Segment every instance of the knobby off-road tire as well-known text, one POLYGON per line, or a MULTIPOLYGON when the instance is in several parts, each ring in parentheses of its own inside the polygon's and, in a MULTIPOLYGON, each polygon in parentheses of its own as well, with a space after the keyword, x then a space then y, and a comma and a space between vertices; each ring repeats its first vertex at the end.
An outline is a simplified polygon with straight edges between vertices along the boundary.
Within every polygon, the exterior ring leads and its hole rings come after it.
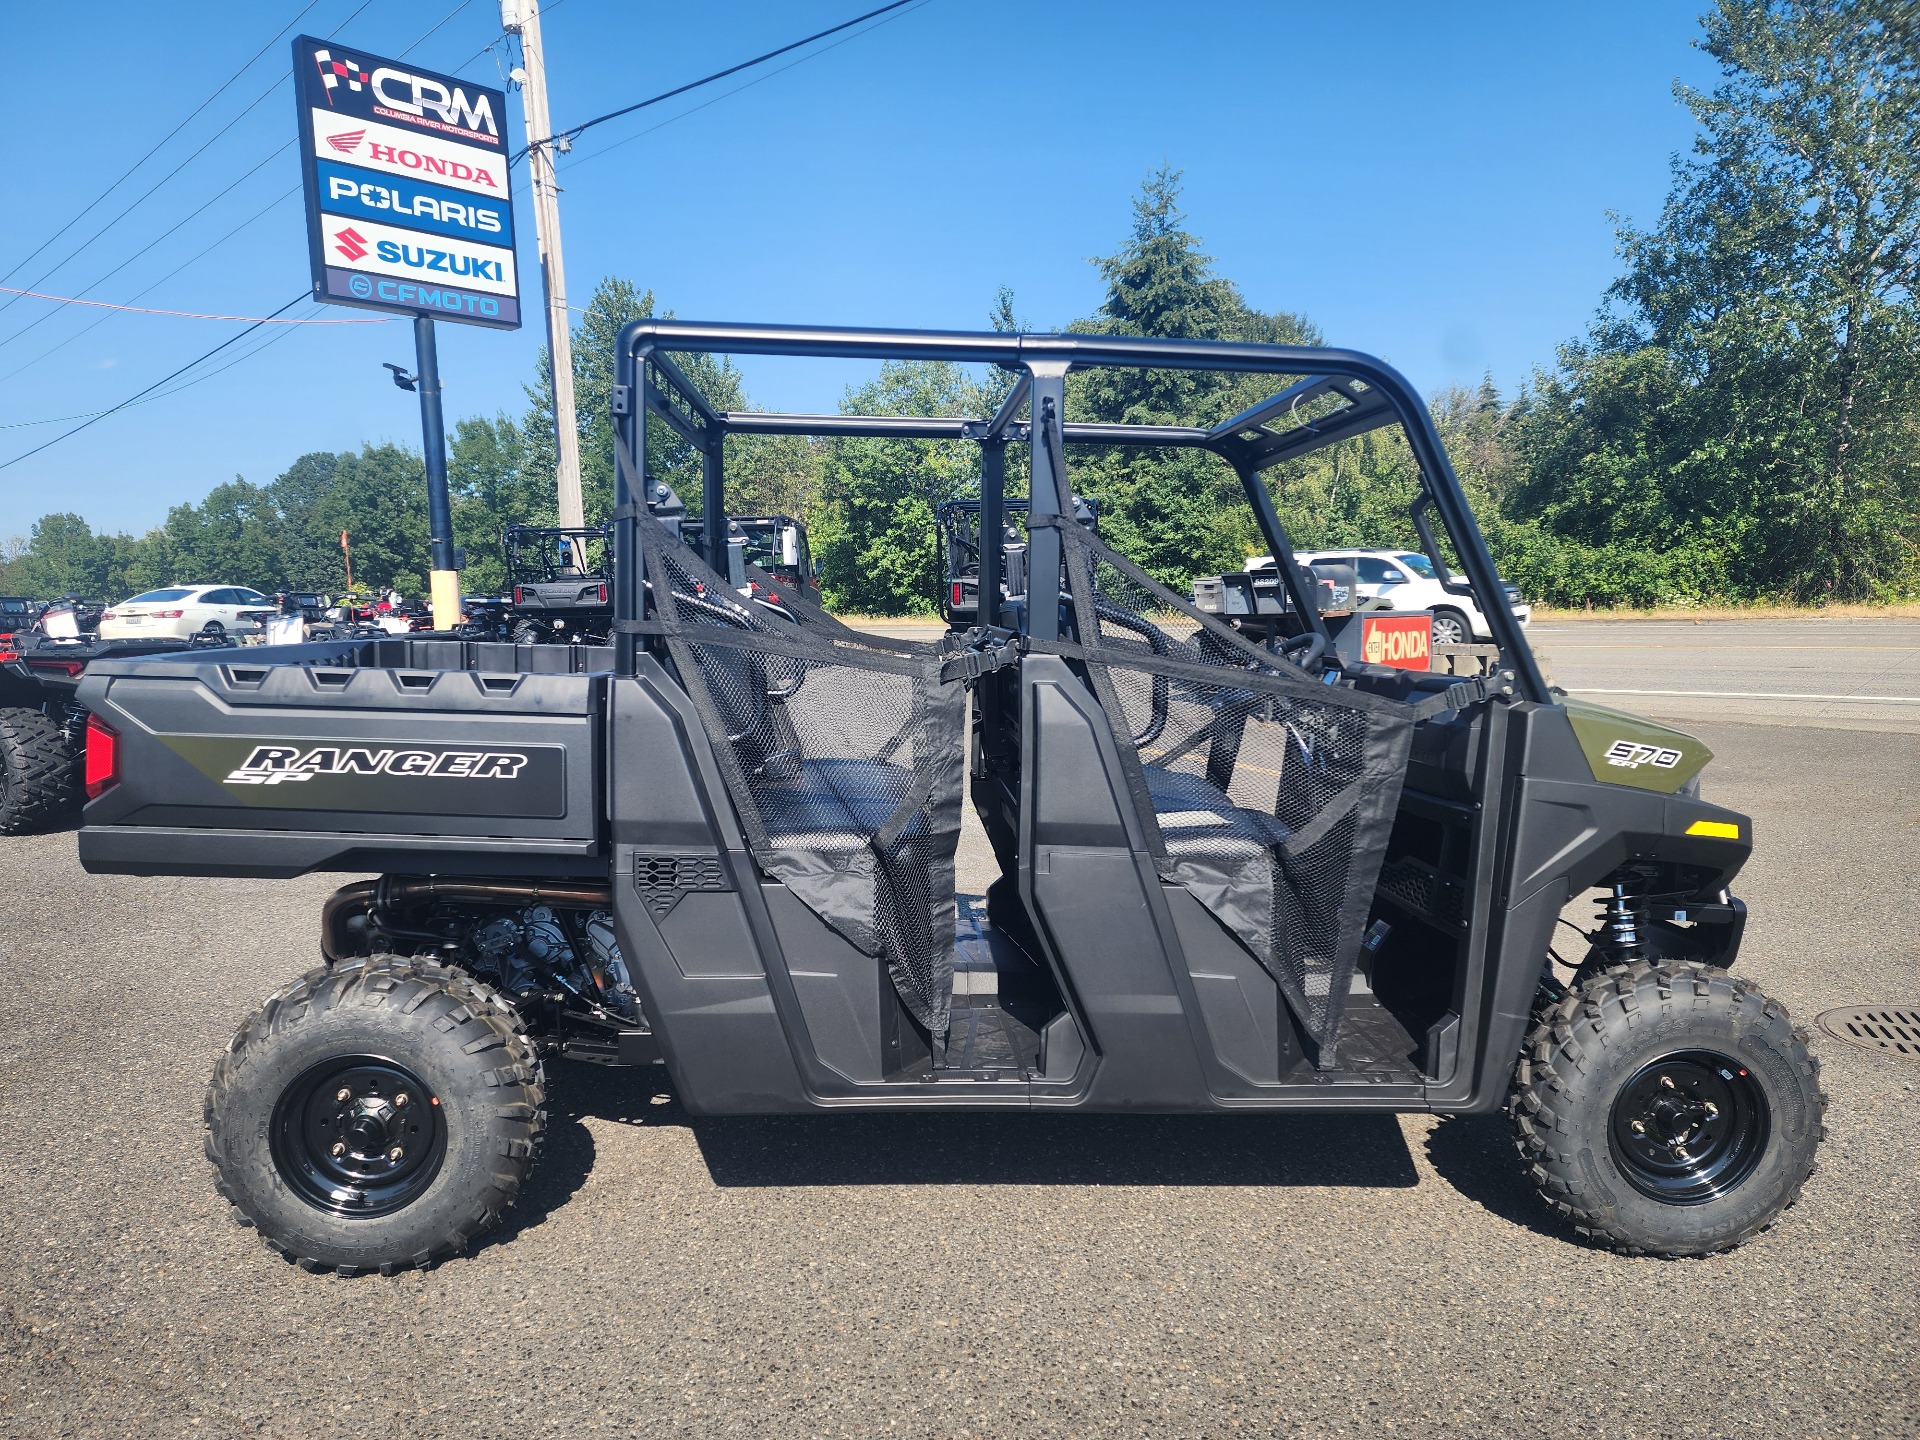
POLYGON ((1794 1202, 1812 1171, 1825 1117, 1818 1062, 1786 1011, 1750 981, 1696 962, 1642 962, 1595 975, 1546 1011, 1530 1034, 1518 1065, 1509 1104, 1519 1153, 1530 1178, 1550 1207, 1591 1240, 1626 1253, 1678 1258, 1708 1255, 1734 1248, 1761 1232, 1794 1202), (1669 1142, 1685 1137, 1677 1153, 1669 1142))
POLYGON ((389 1274, 457 1252, 499 1221, 513 1203, 539 1150, 545 1123, 542 1063, 519 1018, 494 991, 460 971, 431 962, 380 955, 315 970, 271 996, 239 1029, 215 1069, 205 1103, 205 1151, 216 1172, 216 1189, 272 1248, 310 1269, 389 1274))
POLYGON ((57 722, 39 710, 20 707, 0 708, 0 834, 9 835, 30 832, 57 820, 76 806, 82 789, 75 757, 57 722))

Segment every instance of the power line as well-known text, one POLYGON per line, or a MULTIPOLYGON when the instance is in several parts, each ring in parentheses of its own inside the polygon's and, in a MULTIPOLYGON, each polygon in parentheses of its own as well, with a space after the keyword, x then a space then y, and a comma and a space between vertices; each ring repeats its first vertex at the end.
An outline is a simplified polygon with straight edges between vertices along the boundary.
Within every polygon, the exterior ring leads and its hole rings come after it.
POLYGON ((660 129, 684 119, 747 89, 770 80, 800 65, 820 57, 839 47, 930 4, 933 0, 906 0, 908 8, 809 55, 801 56, 788 64, 745 83, 587 155, 574 159, 565 167, 569 172, 660 129))
POLYGON ((252 333, 262 325, 311 298, 309 292, 303 290, 300 294, 263 319, 251 325, 120 403, 92 416, 76 427, 0 464, 0 470, 9 468, 71 437, 110 415, 124 409, 252 333))
MULTIPOLYGON (((893 2, 841 23, 673 89, 599 116, 531 144, 552 141, 570 141, 595 126, 662 102, 758 65, 784 54, 887 13, 914 4, 916 0, 893 0, 893 2)), ((524 148, 511 157, 509 163, 524 156, 526 152, 524 148)))
MULTIPOLYGON (((294 328, 302 322, 289 322, 281 321, 279 317, 283 316, 287 311, 300 303, 311 299, 310 293, 304 292, 299 296, 275 310, 268 316, 252 320, 245 329, 207 351, 163 378, 116 405, 105 410, 74 416, 59 418, 70 419, 81 419, 83 423, 31 449, 4 462, 0 462, 0 470, 6 469, 58 444, 103 419, 122 410, 145 401, 161 399, 178 393, 194 385, 201 383, 258 355, 271 345, 293 332, 294 328), (234 344, 242 340, 246 337, 264 326, 274 325, 277 323, 281 328, 263 343, 241 353, 225 364, 194 377, 183 384, 175 386, 171 389, 161 389, 172 381, 234 344)), ((269 211, 299 191, 301 187, 297 186, 276 197, 268 205, 212 243, 190 258, 153 285, 139 293, 142 295, 155 288, 173 275, 190 265, 246 227, 261 218, 269 211)), ((441 21, 424 33, 401 52, 397 58, 403 58, 415 48, 471 4, 473 0, 461 0, 441 21)), ((189 220, 230 191, 234 187, 229 185, 228 189, 215 196, 213 201, 208 202, 176 225, 159 238, 163 239, 178 229, 189 220)), ((111 313, 87 326, 66 341, 61 342, 61 345, 52 348, 56 350, 90 330, 107 319, 111 317, 111 313)), ((346 21, 341 22, 341 26, 336 28, 343 28, 371 5, 372 0, 364 0, 364 2, 348 16, 346 21)), ((288 147, 284 144, 241 178, 245 179, 266 163, 276 157, 288 147)), ((21 422, 17 425, 0 426, 0 428, 19 428, 25 425, 35 425, 45 423, 59 423, 58 419, 39 422, 21 422)), ((469 63, 492 48, 493 41, 488 45, 467 60, 462 62, 462 66, 469 63)), ((308 312, 310 316, 318 314, 324 307, 317 304, 312 311, 308 312)), ((368 323, 366 322, 336 321, 322 323, 368 323)), ((21 298, 19 294, 14 294, 13 299, 21 298)), ((51 354, 52 350, 43 353, 42 359, 45 354, 51 354)), ((565 2, 563 0, 556 0, 556 4, 565 2)), ((16 370, 11 374, 18 374, 20 370, 16 370)), ((254 105, 258 104, 260 100, 255 100, 254 105)), ((124 307, 111 307, 116 310, 124 307)), ((173 173, 179 173, 177 167, 173 173)), ((299 13, 303 15, 308 12, 304 11, 299 13)), ((226 128, 230 129, 233 121, 226 128)), ((279 81, 277 79, 274 85, 278 85, 279 81)), ((116 268, 116 273, 118 268, 124 268, 124 265, 116 268)), ((134 299, 141 298, 137 294, 134 299)), ((11 375, 1 378, 11 378, 11 375)), ((300 16, 296 16, 296 23, 300 16)), ((241 117, 236 116, 236 121, 241 117)), ((242 115, 248 112, 242 111, 242 115)), ((249 110, 254 107, 250 105, 249 110)), ((224 134, 225 130, 219 132, 224 134)), ((283 74, 282 79, 286 78, 283 74)), ((311 4, 308 9, 312 8, 311 4)), ((148 194, 152 193, 151 189, 148 194)))
MULTIPOLYGON (((142 290, 129 297, 128 303, 142 298, 262 218, 273 209, 300 192, 301 186, 297 184, 270 201, 258 211, 142 290)), ((4 375, 0 375, 0 385, 29 369, 113 318, 111 314, 100 317, 4 375)))
MULTIPOLYGON (((277 90, 281 82, 291 74, 290 70, 278 74, 271 84, 195 150, 177 164, 137 199, 127 206, 59 260, 28 283, 28 288, 36 288, 102 237, 158 191, 219 140, 277 90)), ((350 23, 373 4, 375 0, 365 0, 341 24, 341 28, 350 23)), ((0 303, 0 313, 10 307, 18 297, 0 303)), ((257 164, 253 170, 261 168, 257 164)), ((11 278, 12 272, 5 278, 11 278)), ((283 145, 280 149, 288 148, 283 145)))
POLYGON ((323 1, 311 1, 191 112, 97 196, 50 236, 0 277, 0 282, 7 280, 85 217, 230 87, 297 23, 323 1))
MULTIPOLYGON (((146 248, 132 255, 81 289, 91 290, 105 282, 144 256, 147 250, 167 239, 246 181, 294 145, 294 141, 288 141, 147 244, 146 248)), ((31 330, 58 312, 50 311, 0 340, 0 349, 31 330)), ((7 304, 11 304, 27 291, 16 294, 7 304)))
POLYGON ((147 314, 177 318, 189 318, 214 321, 271 323, 285 325, 312 324, 385 324, 390 317, 375 319, 339 319, 323 321, 301 320, 262 320, 257 317, 213 314, 117 304, 29 291, 18 291, 0 285, 0 291, 61 304, 71 304, 116 311, 147 314))
MULTIPOLYGON (((130 306, 135 301, 149 294, 177 274, 231 238, 241 230, 261 219, 270 210, 295 194, 299 193, 300 186, 296 185, 277 197, 260 210, 216 240, 212 242, 178 265, 154 282, 128 298, 126 304, 130 306)), ((43 351, 31 360, 17 367, 12 371, 0 376, 0 383, 3 383, 37 364, 71 343, 87 334, 112 316, 103 316, 89 324, 82 327, 63 340, 43 351)), ((471 4, 473 0, 460 0, 460 2, 437 23, 403 50, 398 58, 403 58, 422 43, 429 37, 471 4)), ((294 142, 287 142, 242 176, 241 180, 248 178, 290 146, 294 142)), ((342 28, 356 18, 369 7, 373 0, 367 0, 351 13, 337 28, 342 28)), ((129 260, 101 277, 92 284, 82 288, 90 289, 110 278, 121 269, 124 269, 129 260)), ((0 347, 32 328, 40 322, 36 321, 0 341, 0 347)), ((151 249, 152 245, 172 234, 185 224, 187 220, 183 220, 156 240, 148 243, 147 249, 151 249)), ((494 42, 489 42, 489 46, 483 47, 467 60, 462 62, 462 66, 469 63, 480 55, 488 52, 494 42)), ((215 196, 213 200, 218 200, 235 188, 241 182, 237 181, 232 185, 228 186, 226 190, 215 196)), ((190 220, 214 202, 210 201, 185 218, 190 220)), ((5 305, 0 303, 0 309, 4 309, 5 305)), ((564 3, 564 0, 557 0, 557 3, 564 3)), ((296 21, 301 17, 295 16, 296 21)), ((260 101, 253 102, 257 105, 260 101)), ((42 316, 42 320, 48 317, 42 316)), ((54 273, 49 270, 48 274, 54 273)), ((302 16, 307 12, 303 11, 302 16)), ((285 78, 284 74, 281 78, 285 78)))

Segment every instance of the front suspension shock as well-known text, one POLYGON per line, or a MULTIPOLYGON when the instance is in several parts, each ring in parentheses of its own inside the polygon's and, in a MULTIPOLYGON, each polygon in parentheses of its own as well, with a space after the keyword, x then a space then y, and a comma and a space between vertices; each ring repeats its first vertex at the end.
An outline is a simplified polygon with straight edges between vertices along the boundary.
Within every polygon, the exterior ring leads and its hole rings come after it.
POLYGON ((1629 965, 1647 958, 1641 930, 1646 921, 1644 881, 1636 875, 1626 874, 1615 879, 1606 899, 1601 902, 1600 923, 1593 940, 1596 958, 1607 968, 1629 965))

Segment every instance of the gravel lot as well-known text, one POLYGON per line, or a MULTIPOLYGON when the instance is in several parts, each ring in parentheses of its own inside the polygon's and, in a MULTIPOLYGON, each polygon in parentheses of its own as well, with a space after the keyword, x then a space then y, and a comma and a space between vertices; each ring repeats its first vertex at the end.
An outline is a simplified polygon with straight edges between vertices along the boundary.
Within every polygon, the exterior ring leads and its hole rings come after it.
MULTIPOLYGON (((1503 1120, 904 1117, 689 1122, 656 1076, 559 1066, 549 1151, 511 1225, 466 1259, 390 1280, 308 1276, 276 1258, 222 1212, 199 1154, 199 1104, 213 1057, 257 998, 314 961, 317 905, 338 876, 283 883, 132 880, 83 874, 69 834, 0 840, 0 1014, 0 1435, 18 1435, 1171 1435, 1911 1436, 1920 1433, 1920 1068, 1818 1041, 1832 1102, 1822 1168, 1777 1229, 1733 1255, 1679 1264, 1587 1250, 1554 1224, 1518 1179, 1503 1120)), ((1707 793, 1754 814, 1760 849, 1741 889, 1753 912, 1743 967, 1804 1020, 1841 1003, 1920 1000, 1910 858, 1920 844, 1920 744, 1899 730, 1693 721, 1716 753, 1707 793)), ((1567 645, 1540 636, 1568 684, 1567 645)))

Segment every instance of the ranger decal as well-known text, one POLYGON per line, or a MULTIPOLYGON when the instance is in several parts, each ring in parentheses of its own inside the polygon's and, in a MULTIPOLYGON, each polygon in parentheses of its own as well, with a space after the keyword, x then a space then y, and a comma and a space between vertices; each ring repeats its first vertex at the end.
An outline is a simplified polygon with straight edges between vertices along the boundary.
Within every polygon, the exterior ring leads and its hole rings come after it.
POLYGON ((317 775, 381 775, 472 780, 516 779, 530 759, 524 752, 469 749, 427 749, 330 746, 257 745, 242 764, 228 773, 224 783, 239 785, 273 785, 307 781, 317 775))

